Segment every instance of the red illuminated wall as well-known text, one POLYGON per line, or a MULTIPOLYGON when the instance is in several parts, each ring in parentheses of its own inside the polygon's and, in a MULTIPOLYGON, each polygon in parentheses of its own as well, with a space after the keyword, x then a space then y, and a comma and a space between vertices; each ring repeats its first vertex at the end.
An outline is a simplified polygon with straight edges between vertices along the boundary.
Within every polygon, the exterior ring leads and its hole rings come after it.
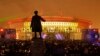
MULTIPOLYGON (((89 20, 79 19, 81 18, 68 17, 55 16, 42 16, 46 21, 59 22, 78 22, 79 26, 79 28, 87 28, 90 27, 88 26, 92 24, 89 20)), ((23 24, 25 22, 30 22, 31 21, 31 17, 27 18, 18 18, 11 20, 10 20, 4 23, 7 25, 17 23, 23 24)), ((19 24, 19 26, 20 26, 20 25, 19 24)))

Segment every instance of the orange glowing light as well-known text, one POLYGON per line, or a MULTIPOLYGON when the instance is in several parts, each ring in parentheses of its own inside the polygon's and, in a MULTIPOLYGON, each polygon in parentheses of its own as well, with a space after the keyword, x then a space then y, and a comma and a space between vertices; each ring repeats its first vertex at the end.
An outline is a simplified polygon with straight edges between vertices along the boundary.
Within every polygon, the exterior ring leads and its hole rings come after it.
POLYGON ((8 24, 11 24, 11 22, 8 22, 8 24))
POLYGON ((5 31, 3 30, 5 29, 0 29, 1 32, 5 31))

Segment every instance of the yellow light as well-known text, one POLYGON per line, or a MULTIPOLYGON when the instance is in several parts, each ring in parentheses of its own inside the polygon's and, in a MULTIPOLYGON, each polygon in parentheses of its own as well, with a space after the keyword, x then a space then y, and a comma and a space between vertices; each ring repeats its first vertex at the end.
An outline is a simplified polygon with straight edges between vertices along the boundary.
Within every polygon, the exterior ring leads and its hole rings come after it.
MULTIPOLYGON (((77 27, 78 27, 78 23, 74 22, 41 22, 42 24, 43 30, 44 32, 44 27, 46 32, 47 28, 52 27, 53 27, 58 30, 55 30, 58 31, 61 30, 59 31, 64 31, 65 30, 65 32, 69 26, 71 29, 72 27, 72 31, 76 31, 77 27), (64 29, 66 28, 66 30, 64 29)), ((29 26, 30 26, 30 22, 25 22, 24 25, 24 30, 22 30, 20 31, 24 32, 27 30, 25 29, 30 29, 28 31, 31 32, 31 30, 29 26)))
POLYGON ((16 39, 19 39, 19 35, 20 34, 16 33, 16 39))

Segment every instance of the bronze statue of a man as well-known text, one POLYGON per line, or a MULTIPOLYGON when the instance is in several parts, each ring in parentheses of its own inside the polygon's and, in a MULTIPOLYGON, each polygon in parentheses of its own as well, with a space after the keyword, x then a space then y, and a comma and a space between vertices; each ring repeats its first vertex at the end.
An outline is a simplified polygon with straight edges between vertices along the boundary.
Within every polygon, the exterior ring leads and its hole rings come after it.
POLYGON ((34 11, 34 14, 36 15, 32 16, 32 18, 30 27, 32 28, 32 32, 34 32, 35 34, 34 38, 35 37, 36 39, 37 35, 37 34, 35 33, 39 32, 40 36, 41 39, 43 37, 41 36, 42 28, 41 21, 45 21, 42 17, 38 15, 38 11, 34 11))

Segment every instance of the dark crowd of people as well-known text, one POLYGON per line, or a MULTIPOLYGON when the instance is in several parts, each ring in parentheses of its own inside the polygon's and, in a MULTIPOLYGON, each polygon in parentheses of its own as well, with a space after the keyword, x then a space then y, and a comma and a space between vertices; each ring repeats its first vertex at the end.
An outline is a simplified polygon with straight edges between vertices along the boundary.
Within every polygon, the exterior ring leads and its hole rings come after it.
MULTIPOLYGON (((100 46, 97 46, 93 44, 83 41, 78 41, 80 40, 76 41, 78 40, 73 41, 69 40, 68 41, 56 40, 53 41, 47 40, 45 41, 44 42, 45 46, 43 47, 45 47, 44 52, 44 56, 100 56, 99 51, 100 53, 100 46)), ((30 48, 32 48, 31 43, 32 45, 31 41, 22 41, 18 40, 20 41, 16 40, 1 40, 0 38, 0 56, 31 56, 32 52, 31 52, 30 48)))
POLYGON ((45 56, 100 56, 99 51, 100 53, 100 47, 98 46, 96 46, 90 43, 83 41, 46 41, 45 43, 46 47, 45 56))
POLYGON ((0 38, 0 56, 30 56, 30 44, 31 46, 30 41, 19 41, 21 40, 17 41, 19 40, 15 41, 17 40, 11 40, 3 39, 1 40, 0 38))

